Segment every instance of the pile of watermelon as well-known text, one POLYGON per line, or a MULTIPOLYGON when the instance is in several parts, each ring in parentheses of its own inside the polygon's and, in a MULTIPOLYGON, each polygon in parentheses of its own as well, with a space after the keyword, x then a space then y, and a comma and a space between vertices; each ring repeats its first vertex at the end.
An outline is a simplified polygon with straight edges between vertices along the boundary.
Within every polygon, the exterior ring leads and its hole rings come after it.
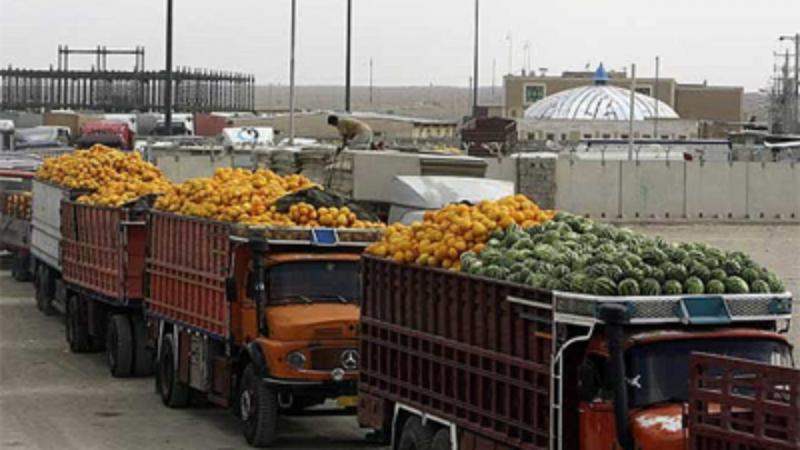
POLYGON ((524 230, 515 226, 493 233, 481 253, 465 252, 460 259, 463 272, 527 285, 536 288, 609 296, 633 296, 768 293, 783 293, 784 286, 778 277, 753 261, 748 255, 738 251, 728 252, 699 243, 668 243, 660 238, 651 238, 623 228, 597 222, 567 213, 559 213, 553 220, 524 230))

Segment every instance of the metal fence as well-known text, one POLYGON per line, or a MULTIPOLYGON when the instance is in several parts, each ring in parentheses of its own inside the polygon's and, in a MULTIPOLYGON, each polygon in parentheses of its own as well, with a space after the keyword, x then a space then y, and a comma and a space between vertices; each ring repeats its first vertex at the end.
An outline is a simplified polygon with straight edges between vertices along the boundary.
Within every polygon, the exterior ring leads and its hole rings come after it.
MULTIPOLYGON (((122 71, 38 70, 9 68, 0 70, 0 109, 10 110, 59 109, 82 109, 108 112, 151 111, 162 110, 164 106, 164 93, 166 85, 166 73, 162 71, 122 71)), ((173 107, 176 111, 193 112, 222 111, 243 111, 254 110, 255 88, 254 75, 183 68, 173 72, 173 107)))

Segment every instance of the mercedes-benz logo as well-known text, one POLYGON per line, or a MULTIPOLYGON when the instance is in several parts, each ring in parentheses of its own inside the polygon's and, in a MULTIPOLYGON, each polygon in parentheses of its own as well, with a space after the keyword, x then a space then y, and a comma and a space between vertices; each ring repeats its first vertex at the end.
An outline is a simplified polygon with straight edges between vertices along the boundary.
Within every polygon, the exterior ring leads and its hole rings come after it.
POLYGON ((349 349, 342 352, 340 356, 340 360, 343 368, 347 370, 356 370, 358 367, 358 350, 349 349))

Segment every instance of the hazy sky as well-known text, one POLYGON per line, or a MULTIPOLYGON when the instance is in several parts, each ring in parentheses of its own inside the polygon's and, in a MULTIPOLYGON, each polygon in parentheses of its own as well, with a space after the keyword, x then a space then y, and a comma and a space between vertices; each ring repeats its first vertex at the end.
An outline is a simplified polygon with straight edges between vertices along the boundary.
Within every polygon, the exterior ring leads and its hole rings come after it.
MULTIPOLYGON (((787 47, 777 41, 778 35, 800 32, 800 0, 565 0, 481 0, 481 85, 491 84, 493 60, 496 60, 497 84, 508 69, 508 33, 513 37, 513 69, 518 72, 524 65, 523 43, 530 41, 533 68, 548 67, 551 74, 604 62, 608 68, 619 68, 636 62, 639 75, 653 76, 655 54, 662 57, 662 74, 680 81, 740 85, 751 91, 766 86, 773 69, 773 52, 787 47)), ((353 84, 368 84, 369 58, 373 58, 376 85, 467 85, 472 69, 473 0, 354 0, 353 84)), ((0 0, 0 64, 43 69, 56 62, 57 45, 123 47, 146 46, 148 68, 163 67, 165 0, 0 0)), ((290 0, 175 0, 175 64, 251 72, 260 84, 288 82, 290 0)), ((343 84, 346 0, 298 0, 297 80, 299 84, 343 84)), ((93 61, 89 56, 72 58, 71 67, 90 67, 93 61)), ((117 56, 110 64, 114 68, 132 67, 132 60, 117 56)))

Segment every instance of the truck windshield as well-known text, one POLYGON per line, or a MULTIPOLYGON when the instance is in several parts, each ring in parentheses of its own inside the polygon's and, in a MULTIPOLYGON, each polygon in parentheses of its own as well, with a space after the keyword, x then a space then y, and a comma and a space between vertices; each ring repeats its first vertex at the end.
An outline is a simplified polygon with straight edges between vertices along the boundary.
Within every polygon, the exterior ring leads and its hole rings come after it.
POLYGON ((299 261, 276 264, 269 269, 269 278, 270 302, 275 303, 328 301, 352 303, 357 303, 360 297, 360 279, 358 262, 353 261, 299 261))
POLYGON ((714 339, 678 340, 660 342, 633 347, 627 353, 627 371, 629 395, 631 407, 640 407, 665 402, 679 402, 688 400, 689 359, 692 352, 700 352, 738 358, 787 367, 793 366, 790 348, 786 343, 773 340, 714 339))

